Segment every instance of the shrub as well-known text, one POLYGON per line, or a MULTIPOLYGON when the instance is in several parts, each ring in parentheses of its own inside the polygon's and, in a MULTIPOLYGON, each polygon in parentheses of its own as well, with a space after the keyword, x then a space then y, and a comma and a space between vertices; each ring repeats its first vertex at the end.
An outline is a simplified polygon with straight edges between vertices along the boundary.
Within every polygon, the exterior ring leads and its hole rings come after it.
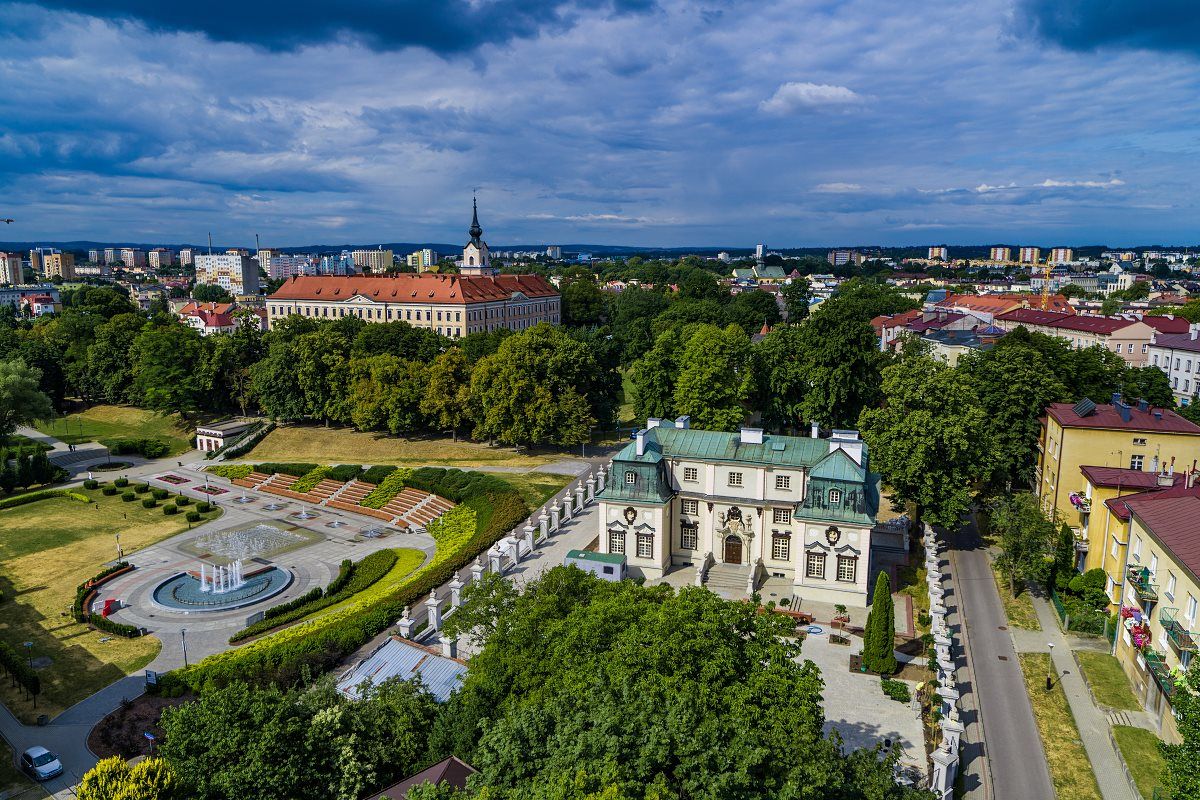
POLYGON ((166 456, 170 449, 167 443, 157 439, 143 438, 145 439, 120 439, 115 441, 110 448, 113 453, 120 454, 136 454, 151 459, 160 458, 166 456))
POLYGON ((114 485, 119 488, 126 488, 129 484, 129 480, 124 477, 120 477, 114 480, 114 485))
POLYGON ((891 595, 890 580, 886 571, 879 573, 875 587, 871 606, 864 632, 864 640, 862 656, 864 666, 870 671, 883 675, 893 674, 897 669, 897 662, 895 656, 895 630, 894 607, 891 595))
POLYGON ((202 515, 196 511, 190 511, 186 514, 185 518, 188 522, 193 523, 198 522, 202 519, 202 515))
POLYGON ((174 515, 178 513, 179 509, 176 505, 172 504, 168 504, 163 507, 163 511, 165 515, 174 515))
POLYGON ((326 466, 318 466, 306 473, 296 481, 289 488, 293 491, 303 493, 308 492, 316 486, 319 482, 325 478, 331 468, 326 466))
POLYGON ((108 577, 129 568, 128 562, 121 561, 107 568, 77 587, 75 598, 72 607, 72 617, 79 622, 89 624, 100 630, 127 638, 134 638, 142 635, 141 630, 136 627, 115 622, 93 613, 86 608, 87 600, 98 584, 108 577))
POLYGON ((216 475, 229 479, 239 479, 247 477, 254 469, 253 465, 245 464, 229 464, 223 465, 209 466, 207 470, 216 475))
POLYGON ((905 703, 911 702, 911 693, 908 685, 901 681, 885 678, 881 678, 881 688, 886 696, 898 702, 905 703))
POLYGON ((106 496, 114 496, 117 492, 117 488, 114 486, 106 486, 101 489, 102 494, 106 496))
POLYGON ((398 469, 386 476, 359 504, 365 507, 379 509, 385 505, 406 486, 406 481, 411 474, 411 470, 403 469, 398 469))
POLYGON ((276 424, 271 422, 239 440, 223 450, 220 455, 226 459, 238 458, 251 450, 268 434, 276 428, 276 424))
POLYGON ((378 465, 368 468, 361 476, 362 481, 378 485, 387 476, 396 471, 397 467, 384 465, 378 465))
POLYGON ((201 513, 205 513, 209 512, 212 508, 211 502, 203 501, 199 501, 196 506, 196 511, 201 513))
POLYGON ((137 495, 132 491, 127 491, 122 493, 121 499, 126 502, 131 502, 135 500, 137 495))
POLYGON ((142 499, 142 507, 149 509, 156 507, 158 500, 152 497, 142 499))
POLYGON ((339 465, 328 469, 328 476, 330 478, 342 482, 348 482, 356 478, 363 473, 363 468, 359 465, 339 465))
POLYGON ((276 473, 290 475, 299 478, 303 477, 315 469, 320 465, 309 463, 289 463, 267 462, 255 465, 254 469, 261 473, 267 474, 276 473))
POLYGON ((86 479, 83 483, 83 487, 86 489, 93 490, 97 489, 99 485, 98 481, 94 479, 86 479))
POLYGON ((136 484, 133 488, 136 493, 141 494, 145 493, 150 491, 151 486, 147 483, 136 484))
POLYGON ((13 680, 31 694, 35 696, 41 694, 40 676, 29 666, 28 659, 20 654, 5 642, 0 642, 0 664, 13 680))
POLYGON ((176 505, 181 506, 185 506, 191 503, 191 499, 187 496, 181 494, 176 496, 175 501, 176 505))
POLYGON ((0 510, 11 508, 53 497, 66 497, 86 503, 92 501, 89 497, 81 493, 65 489, 50 489, 7 497, 0 501, 0 510))
POLYGON ((158 500, 164 500, 169 497, 169 493, 167 490, 159 488, 153 488, 152 493, 153 497, 158 500))

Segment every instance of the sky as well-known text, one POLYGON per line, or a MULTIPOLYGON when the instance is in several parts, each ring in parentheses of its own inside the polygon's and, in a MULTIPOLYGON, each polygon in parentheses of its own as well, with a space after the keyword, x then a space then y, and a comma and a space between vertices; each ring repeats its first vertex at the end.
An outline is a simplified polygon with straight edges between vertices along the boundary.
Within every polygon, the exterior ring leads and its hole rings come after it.
POLYGON ((1195 195, 1200 169, 1200 4, 1190 0, 835 0, 337 0, 164 2, 160 0, 0 1, 0 218, 13 217, 0 239, 203 242, 208 232, 221 244, 277 246, 348 242, 465 242, 472 194, 477 191, 485 237, 492 245, 574 243, 677 247, 944 244, 1134 245, 1200 242, 1195 195))

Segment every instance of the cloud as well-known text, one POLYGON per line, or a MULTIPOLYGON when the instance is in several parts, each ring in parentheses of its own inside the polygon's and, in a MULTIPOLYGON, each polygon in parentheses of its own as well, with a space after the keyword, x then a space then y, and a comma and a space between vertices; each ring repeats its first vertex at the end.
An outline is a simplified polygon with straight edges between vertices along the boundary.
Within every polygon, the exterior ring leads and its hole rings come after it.
POLYGON ((760 110, 772 114, 786 114, 809 108, 832 107, 861 104, 863 98, 852 90, 844 86, 803 82, 787 82, 779 86, 772 96, 760 104, 760 110))
POLYGON ((835 194, 846 193, 854 193, 859 192, 862 188, 861 184, 842 182, 821 183, 814 187, 814 192, 835 194))
POLYGON ((200 32, 215 41, 244 43, 281 51, 337 40, 352 40, 378 51, 420 46, 437 52, 468 52, 487 42, 503 42, 533 36, 543 29, 561 29, 574 25, 583 11, 602 10, 615 14, 640 13, 652 9, 655 0, 391 0, 299 0, 295 2, 252 0, 213 0, 200 4, 167 0, 40 0, 39 6, 103 18, 140 20, 155 30, 200 32))
POLYGON ((1032 27, 1039 36, 1069 49, 1081 51, 1092 51, 1108 46, 1167 51, 1178 51, 1200 55, 1200 3, 1191 0, 1023 0, 1017 0, 1016 28, 1032 27))
POLYGON ((1112 188, 1125 185, 1124 181, 1116 178, 1106 181, 1085 180, 1079 181, 1063 181, 1052 179, 1046 179, 1036 186, 1047 188, 1071 187, 1092 188, 1112 188))
POLYGON ((1003 185, 992 185, 984 183, 979 185, 974 188, 974 191, 981 194, 991 192, 1002 191, 1008 189, 1012 189, 1018 187, 1015 182, 1011 182, 1003 185))

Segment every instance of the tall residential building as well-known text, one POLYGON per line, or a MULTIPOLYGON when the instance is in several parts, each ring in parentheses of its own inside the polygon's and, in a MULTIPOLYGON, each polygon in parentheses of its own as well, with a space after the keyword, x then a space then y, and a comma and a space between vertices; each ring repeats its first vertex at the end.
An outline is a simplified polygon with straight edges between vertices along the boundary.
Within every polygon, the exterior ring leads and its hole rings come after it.
POLYGON ((557 260, 562 258, 562 250, 561 246, 551 245, 546 248, 546 257, 557 260))
POLYGON ((18 254, 0 252, 0 284, 20 285, 24 283, 24 274, 23 257, 18 254))
POLYGON ((121 248, 119 257, 127 269, 145 269, 147 265, 147 256, 145 251, 137 248, 121 248))
POLYGON ((1069 248, 1052 248, 1048 257, 1048 263, 1053 264, 1063 264, 1072 262, 1074 259, 1073 249, 1069 248))
POLYGON ((1009 261, 1011 257, 1011 248, 1007 247, 991 247, 989 255, 989 260, 996 261, 1009 261))
POLYGON ((385 276, 316 276, 291 278, 267 299, 268 320, 272 326, 279 320, 293 314, 324 320, 352 316, 371 322, 405 321, 413 326, 431 329, 447 337, 460 338, 471 333, 503 329, 521 331, 543 322, 558 324, 561 318, 560 295, 548 281, 536 275, 465 276, 461 275, 393 273, 385 276))
POLYGON ((756 244, 754 252, 754 258, 759 262, 763 261, 765 254, 765 244, 756 244))
POLYGON ((103 252, 103 262, 110 265, 116 263, 120 258, 120 248, 113 248, 105 248, 103 252))
POLYGON ((74 255, 54 248, 38 248, 30 252, 31 269, 35 275, 39 274, 47 278, 57 276, 65 280, 71 280, 75 278, 75 272, 74 255))
POLYGON ((413 268, 418 272, 428 272, 437 264, 438 258, 438 254, 429 248, 425 248, 420 250, 415 251, 407 256, 407 266, 413 268))
POLYGON ((1027 263, 1036 264, 1040 262, 1040 248, 1034 247, 1022 247, 1019 251, 1019 263, 1027 263))
POLYGON ((470 239, 464 247, 460 271, 461 275, 482 276, 494 276, 499 271, 492 266, 488 244, 481 238, 483 232, 478 220, 477 203, 473 197, 473 217, 469 232, 470 239))
POLYGON ((179 251, 178 255, 180 266, 190 266, 193 264, 194 254, 194 250, 191 248, 184 248, 179 251))
POLYGON ((944 246, 928 247, 928 260, 940 260, 944 261, 948 260, 948 248, 944 246))
POLYGON ((827 261, 832 266, 842 266, 852 263, 859 266, 865 258, 858 251, 852 250, 831 250, 827 255, 827 261))
POLYGON ((393 251, 389 249, 378 248, 373 250, 353 250, 351 253, 355 266, 366 273, 386 273, 394 266, 394 256, 393 251))
POLYGON ((255 294, 259 291, 259 270, 258 263, 246 255, 225 253, 209 255, 195 255, 194 260, 196 267, 196 283, 219 285, 235 296, 255 294))
POLYGON ((93 264, 99 264, 103 263, 103 250, 99 249, 90 249, 88 252, 88 261, 93 264))
POLYGON ((304 254, 291 255, 283 254, 277 254, 264 258, 263 254, 269 251, 259 251, 259 264, 265 270, 268 277, 273 280, 285 279, 297 275, 310 274, 313 268, 314 259, 310 255, 304 254))
POLYGON ((338 255, 327 255, 321 256, 317 271, 322 275, 353 275, 358 273, 350 251, 343 251, 338 255))
POLYGON ((168 249, 162 248, 156 248, 147 253, 147 262, 149 267, 156 270, 174 265, 174 253, 168 249))

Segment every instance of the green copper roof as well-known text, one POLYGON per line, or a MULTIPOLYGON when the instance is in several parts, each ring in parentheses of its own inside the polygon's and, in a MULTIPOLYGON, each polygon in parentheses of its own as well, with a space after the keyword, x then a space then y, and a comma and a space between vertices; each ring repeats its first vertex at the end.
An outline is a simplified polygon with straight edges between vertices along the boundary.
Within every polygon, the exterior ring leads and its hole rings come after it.
POLYGON ((810 477, 857 483, 864 482, 866 475, 866 470, 855 462, 844 450, 839 449, 830 453, 811 470, 810 477))
POLYGON ((629 443, 617 456, 617 460, 640 461, 654 461, 662 457, 670 458, 736 462, 751 464, 797 467, 812 467, 828 455, 828 444, 826 440, 798 437, 763 434, 763 444, 743 444, 739 432, 719 432, 661 426, 649 430, 646 435, 646 453, 641 457, 636 456, 636 442, 629 443))
POLYGON ((573 549, 567 553, 566 558, 573 559, 619 565, 624 563, 626 559, 625 555, 603 553, 573 549))

